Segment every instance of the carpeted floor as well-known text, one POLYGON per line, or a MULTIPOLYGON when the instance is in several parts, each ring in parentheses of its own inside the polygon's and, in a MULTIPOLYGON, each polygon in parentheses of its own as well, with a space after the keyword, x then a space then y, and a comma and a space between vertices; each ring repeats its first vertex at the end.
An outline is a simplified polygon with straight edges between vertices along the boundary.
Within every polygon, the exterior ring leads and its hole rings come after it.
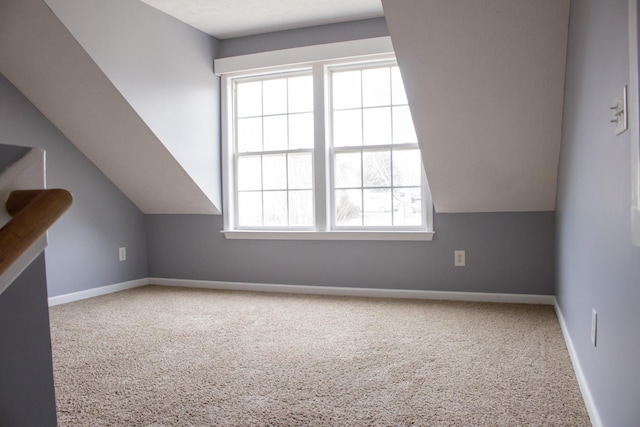
POLYGON ((548 306, 330 297, 189 289, 149 286, 50 308, 59 426, 69 426, 451 426, 590 426, 589 420, 553 308, 548 306))

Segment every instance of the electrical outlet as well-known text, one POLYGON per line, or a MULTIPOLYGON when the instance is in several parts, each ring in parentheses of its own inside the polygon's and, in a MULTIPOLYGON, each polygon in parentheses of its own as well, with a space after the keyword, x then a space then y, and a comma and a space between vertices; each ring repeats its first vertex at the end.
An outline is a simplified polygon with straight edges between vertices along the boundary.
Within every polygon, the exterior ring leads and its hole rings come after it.
POLYGON ((126 259, 126 247, 120 247, 119 250, 119 261, 125 261, 126 259))
POLYGON ((457 267, 464 267, 466 264, 466 255, 464 250, 455 250, 454 253, 454 265, 457 267))
POLYGON ((597 313, 595 309, 592 309, 592 313, 591 332, 591 341, 593 345, 593 346, 597 346, 597 313))

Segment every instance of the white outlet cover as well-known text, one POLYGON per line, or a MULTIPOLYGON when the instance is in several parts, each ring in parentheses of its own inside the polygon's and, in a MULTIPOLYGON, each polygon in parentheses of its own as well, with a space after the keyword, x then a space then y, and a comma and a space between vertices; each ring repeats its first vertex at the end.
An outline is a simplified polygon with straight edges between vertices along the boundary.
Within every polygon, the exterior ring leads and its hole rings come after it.
POLYGON ((457 267, 464 267, 466 264, 466 255, 464 250, 455 250, 454 253, 454 265, 457 267))

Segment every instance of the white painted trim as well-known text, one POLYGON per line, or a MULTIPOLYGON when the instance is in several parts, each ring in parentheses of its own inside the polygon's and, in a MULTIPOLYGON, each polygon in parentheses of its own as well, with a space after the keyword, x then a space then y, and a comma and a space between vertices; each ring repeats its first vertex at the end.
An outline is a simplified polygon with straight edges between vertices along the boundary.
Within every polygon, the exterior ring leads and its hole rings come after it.
POLYGON ((631 210, 632 232, 632 243, 636 246, 640 246, 640 208, 632 207, 631 210))
POLYGON ((351 57, 372 56, 393 53, 393 47, 390 36, 316 45, 243 55, 234 57, 220 58, 214 60, 214 68, 215 74, 220 75, 282 66, 286 64, 289 68, 298 64, 332 60, 351 57))
POLYGON ((596 406, 583 370, 574 346, 561 310, 557 302, 554 297, 554 306, 568 351, 581 392, 593 426, 596 427, 604 427, 598 410, 596 406))
POLYGON ((149 278, 144 278, 95 288, 62 295, 51 297, 48 298, 48 306, 53 306, 72 302, 108 294, 139 287, 144 286, 149 284, 149 278))
POLYGON ((640 77, 639 62, 639 54, 638 50, 639 46, 638 17, 638 0, 629 0, 628 7, 629 45, 629 69, 628 114, 627 114, 630 133, 631 188, 631 220, 632 242, 635 246, 640 246, 640 95, 639 81, 640 77))
POLYGON ((274 231, 223 230, 221 231, 227 239, 279 240, 360 240, 393 241, 431 241, 435 233, 431 231, 357 231, 274 231))
MULTIPOLYGON (((12 219, 6 211, 5 205, 11 192, 15 190, 41 189, 46 187, 45 168, 45 162, 46 156, 44 150, 37 148, 32 148, 29 152, 3 172, 0 176, 0 201, 2 206, 0 209, 0 226, 3 226, 12 219)), ((0 277, 0 294, 2 294, 11 284, 36 258, 47 246, 47 234, 45 231, 0 277)))
POLYGON ((6 224, 11 218, 7 212, 5 206, 11 192, 15 190, 44 189, 46 184, 45 173, 45 154, 44 150, 37 148, 32 148, 29 152, 16 162, 7 168, 0 176, 0 202, 2 206, 0 208, 0 225, 6 224))
POLYGON ((424 290, 406 290, 340 287, 293 285, 232 282, 159 278, 148 278, 149 284, 167 286, 225 290, 235 290, 280 293, 288 293, 322 295, 391 298, 424 299, 462 301, 533 304, 553 305, 555 300, 553 296, 547 295, 512 294, 469 292, 428 291, 424 290))

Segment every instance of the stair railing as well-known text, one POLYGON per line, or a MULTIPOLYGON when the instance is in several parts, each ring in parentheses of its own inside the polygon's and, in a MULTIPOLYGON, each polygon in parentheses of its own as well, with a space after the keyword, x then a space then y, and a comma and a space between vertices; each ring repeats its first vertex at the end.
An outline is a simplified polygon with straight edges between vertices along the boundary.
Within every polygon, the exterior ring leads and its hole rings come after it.
MULTIPOLYGON (((5 276, 11 269, 14 263, 27 253, 32 245, 41 238, 50 226, 72 205, 72 194, 65 189, 48 189, 46 190, 16 190, 11 192, 5 206, 7 211, 12 218, 0 230, 0 277, 5 276)), ((8 280, 3 280, 0 284, 0 294, 7 288, 16 277, 12 277, 8 280)))

